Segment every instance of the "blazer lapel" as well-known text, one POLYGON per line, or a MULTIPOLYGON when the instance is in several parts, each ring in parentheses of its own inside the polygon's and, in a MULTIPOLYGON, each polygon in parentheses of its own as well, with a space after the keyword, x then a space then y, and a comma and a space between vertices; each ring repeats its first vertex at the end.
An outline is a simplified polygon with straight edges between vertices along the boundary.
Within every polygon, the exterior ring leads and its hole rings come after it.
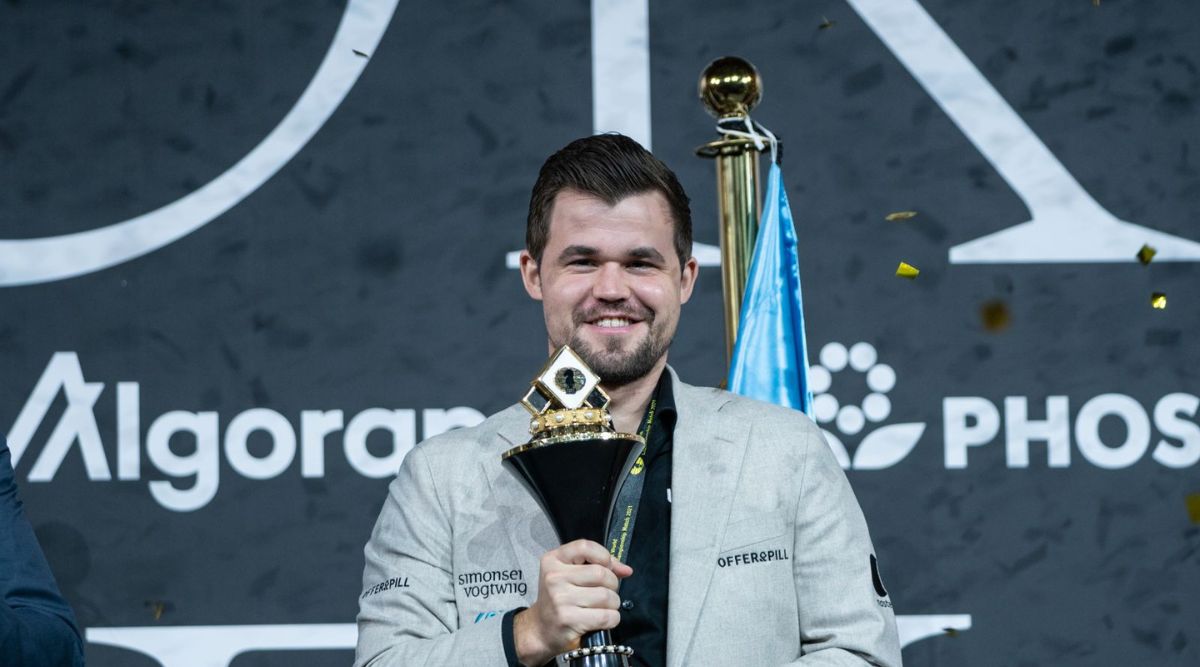
POLYGON ((724 533, 741 469, 749 426, 723 416, 717 411, 729 400, 724 394, 711 390, 684 385, 675 377, 675 392, 678 416, 673 443, 671 526, 667 658, 668 667, 679 667, 687 656, 714 571, 718 552, 724 533))

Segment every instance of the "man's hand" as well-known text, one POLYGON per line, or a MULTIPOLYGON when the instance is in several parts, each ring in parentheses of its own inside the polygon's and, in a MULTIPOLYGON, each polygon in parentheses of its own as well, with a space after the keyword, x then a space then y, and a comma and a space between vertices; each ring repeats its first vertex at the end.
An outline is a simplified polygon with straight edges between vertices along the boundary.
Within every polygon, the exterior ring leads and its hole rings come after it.
POLYGON ((600 544, 586 540, 576 540, 543 554, 540 563, 538 597, 531 607, 517 614, 513 620, 514 643, 520 663, 539 667, 557 654, 577 647, 582 636, 588 632, 616 627, 620 620, 619 612, 618 581, 632 574, 632 568, 617 560, 600 544))

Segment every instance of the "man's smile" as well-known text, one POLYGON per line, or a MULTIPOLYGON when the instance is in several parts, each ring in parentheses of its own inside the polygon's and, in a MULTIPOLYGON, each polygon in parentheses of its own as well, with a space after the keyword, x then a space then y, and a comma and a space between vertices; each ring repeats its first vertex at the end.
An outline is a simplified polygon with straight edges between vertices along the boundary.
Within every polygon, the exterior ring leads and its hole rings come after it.
POLYGON ((631 332, 635 326, 643 322, 643 318, 627 313, 602 312, 588 315, 581 319, 588 329, 593 330, 602 335, 622 334, 631 332))

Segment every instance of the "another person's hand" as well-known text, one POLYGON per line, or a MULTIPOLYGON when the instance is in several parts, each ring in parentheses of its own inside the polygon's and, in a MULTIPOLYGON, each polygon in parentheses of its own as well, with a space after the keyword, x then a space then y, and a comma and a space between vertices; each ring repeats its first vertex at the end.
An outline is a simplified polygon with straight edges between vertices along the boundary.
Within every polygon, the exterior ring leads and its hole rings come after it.
POLYGON ((525 665, 540 666, 558 654, 578 647, 581 637, 590 632, 617 627, 620 620, 618 609, 620 602, 617 592, 619 579, 632 575, 632 568, 616 559, 600 544, 586 540, 577 540, 547 552, 540 560, 538 596, 534 604, 514 617, 513 634, 518 659, 525 665))

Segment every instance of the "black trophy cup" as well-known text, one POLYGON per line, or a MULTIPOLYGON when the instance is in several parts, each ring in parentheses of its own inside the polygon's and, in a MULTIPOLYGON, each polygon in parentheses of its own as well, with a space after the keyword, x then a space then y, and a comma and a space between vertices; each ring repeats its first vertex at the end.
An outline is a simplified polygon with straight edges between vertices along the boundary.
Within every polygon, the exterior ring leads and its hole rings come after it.
MULTIPOLYGON (((554 353, 535 379, 522 402, 532 415, 531 427, 532 441, 503 453, 501 460, 513 470, 546 512, 562 544, 582 538, 605 544, 616 495, 645 444, 641 436, 616 432, 606 409, 609 398, 599 387, 600 378, 566 345, 554 353)), ((582 638, 580 647, 559 656, 559 662, 574 667, 629 667, 628 656, 633 654, 633 648, 613 644, 610 631, 605 630, 587 634, 582 638)))

